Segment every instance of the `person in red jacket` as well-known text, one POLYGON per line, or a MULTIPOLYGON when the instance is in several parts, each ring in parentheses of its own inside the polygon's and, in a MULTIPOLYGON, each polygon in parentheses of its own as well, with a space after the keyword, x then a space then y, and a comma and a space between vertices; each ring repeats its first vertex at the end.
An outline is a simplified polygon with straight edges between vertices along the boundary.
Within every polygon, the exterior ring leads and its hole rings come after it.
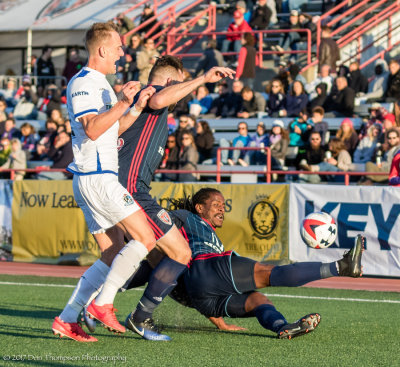
POLYGON ((228 52, 232 49, 233 52, 239 53, 241 46, 241 33, 232 33, 233 32, 251 32, 252 34, 252 29, 248 23, 244 19, 243 15, 240 11, 236 10, 233 15, 234 20, 229 26, 227 32, 231 32, 231 35, 228 33, 225 40, 223 40, 221 52, 223 53, 228 52))
POLYGON ((398 150, 395 154, 392 161, 390 169, 389 178, 389 185, 394 186, 400 186, 400 150, 398 150))

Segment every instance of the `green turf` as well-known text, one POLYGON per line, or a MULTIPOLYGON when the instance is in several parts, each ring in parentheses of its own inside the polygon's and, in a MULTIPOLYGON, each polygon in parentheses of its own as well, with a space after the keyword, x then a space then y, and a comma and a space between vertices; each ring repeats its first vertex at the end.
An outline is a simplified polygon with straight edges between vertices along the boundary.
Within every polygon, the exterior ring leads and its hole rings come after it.
MULTIPOLYGON (((157 311, 155 318, 165 326, 165 331, 174 339, 170 342, 150 342, 142 340, 129 332, 123 336, 114 335, 99 327, 96 332, 99 342, 87 344, 55 338, 51 331, 52 319, 59 314, 74 288, 0 284, 0 366, 100 366, 104 365, 131 366, 230 366, 234 367, 253 366, 400 366, 399 338, 400 294, 393 293, 302 288, 271 288, 265 289, 278 309, 291 321, 311 312, 319 312, 322 316, 321 324, 313 333, 291 340, 277 340, 274 333, 264 330, 253 317, 249 319, 227 320, 249 329, 244 332, 223 332, 216 330, 210 322, 195 311, 183 307, 167 298, 157 311), (376 303, 355 301, 348 298, 359 299, 380 300, 376 303), (4 361, 3 356, 19 359, 24 361, 4 361), (317 299, 308 297, 328 297, 341 299, 317 299), (114 362, 105 360, 113 357, 120 357, 114 362), (383 303, 382 300, 392 300, 398 303, 383 303), (298 298, 287 298, 287 294, 298 298)), ((0 282, 44 283, 76 285, 76 279, 12 276, 0 275, 0 282)), ((141 291, 130 291, 117 296, 115 306, 119 309, 118 316, 121 322, 136 303, 141 291)))

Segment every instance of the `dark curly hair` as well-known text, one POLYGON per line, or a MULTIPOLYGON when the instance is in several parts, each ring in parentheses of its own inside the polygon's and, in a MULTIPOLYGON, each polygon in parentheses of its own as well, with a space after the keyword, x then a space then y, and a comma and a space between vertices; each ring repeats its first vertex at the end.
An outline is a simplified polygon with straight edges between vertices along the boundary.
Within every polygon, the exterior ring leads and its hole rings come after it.
POLYGON ((213 194, 220 194, 222 193, 218 190, 213 188, 208 187, 206 188, 202 188, 191 197, 189 196, 185 198, 180 199, 174 202, 174 206, 175 205, 177 209, 185 209, 195 214, 198 214, 195 208, 197 204, 205 204, 206 200, 213 194))

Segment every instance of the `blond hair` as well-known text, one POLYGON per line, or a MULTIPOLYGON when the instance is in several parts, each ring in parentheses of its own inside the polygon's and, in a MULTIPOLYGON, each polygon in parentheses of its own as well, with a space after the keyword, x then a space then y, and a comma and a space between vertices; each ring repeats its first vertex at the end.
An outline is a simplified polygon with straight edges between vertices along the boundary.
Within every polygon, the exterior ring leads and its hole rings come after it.
POLYGON ((116 25, 112 21, 104 23, 95 23, 90 27, 86 33, 85 38, 85 45, 88 52, 90 53, 94 52, 95 47, 97 46, 99 42, 110 37, 112 32, 118 32, 116 25))

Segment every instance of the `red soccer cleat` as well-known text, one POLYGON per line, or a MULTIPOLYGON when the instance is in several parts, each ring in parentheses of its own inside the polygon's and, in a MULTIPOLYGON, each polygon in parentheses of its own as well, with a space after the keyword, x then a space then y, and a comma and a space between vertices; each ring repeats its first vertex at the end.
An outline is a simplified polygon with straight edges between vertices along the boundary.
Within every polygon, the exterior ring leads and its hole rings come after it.
POLYGON ((55 317, 54 321, 52 325, 52 328, 54 335, 60 335, 60 337, 66 336, 67 337, 80 342, 97 342, 98 340, 94 337, 87 334, 81 327, 78 323, 69 323, 62 321, 59 317, 55 317))
POLYGON ((125 327, 120 324, 117 319, 114 311, 117 311, 112 304, 108 304, 101 306, 95 304, 95 300, 94 299, 88 307, 86 311, 89 315, 89 316, 94 318, 101 322, 103 325, 111 331, 115 331, 120 333, 124 333, 126 331, 125 327))

